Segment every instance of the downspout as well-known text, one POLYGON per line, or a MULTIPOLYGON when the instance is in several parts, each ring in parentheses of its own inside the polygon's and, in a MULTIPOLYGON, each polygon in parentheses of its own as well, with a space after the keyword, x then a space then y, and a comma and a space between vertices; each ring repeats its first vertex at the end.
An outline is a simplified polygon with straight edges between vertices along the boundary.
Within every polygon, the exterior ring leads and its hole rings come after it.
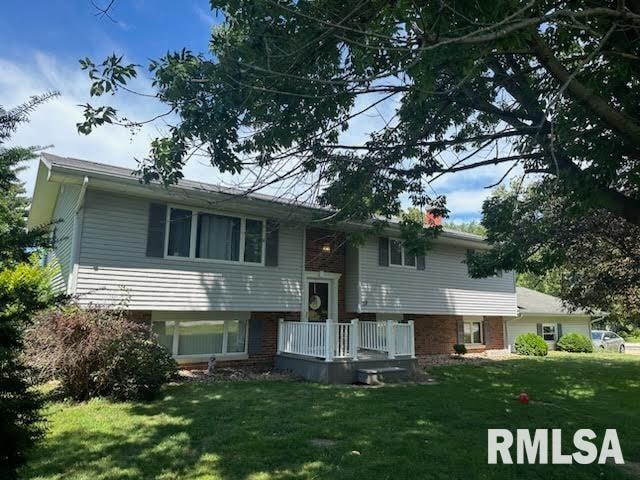
POLYGON ((90 179, 85 175, 81 188, 78 199, 74 208, 74 218, 71 249, 71 269, 69 273, 67 292, 70 295, 75 295, 77 286, 77 281, 79 266, 79 260, 81 236, 83 223, 84 203, 87 187, 90 179))
POLYGON ((301 278, 301 285, 300 308, 300 316, 299 321, 303 321, 307 320, 303 318, 303 308, 305 304, 304 297, 306 293, 306 243, 307 239, 306 230, 306 224, 303 224, 302 252, 301 278))

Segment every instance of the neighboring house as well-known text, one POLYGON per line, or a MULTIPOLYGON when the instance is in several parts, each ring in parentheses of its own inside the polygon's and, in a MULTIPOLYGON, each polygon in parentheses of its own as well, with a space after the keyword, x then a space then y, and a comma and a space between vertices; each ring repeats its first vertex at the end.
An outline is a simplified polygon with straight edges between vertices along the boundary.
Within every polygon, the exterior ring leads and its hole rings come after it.
POLYGON ((237 365, 274 365, 291 369, 291 359, 306 359, 313 370, 317 363, 372 362, 371 365, 415 365, 415 357, 451 352, 455 343, 466 343, 469 350, 505 349, 505 319, 517 316, 514 275, 509 272, 490 278, 472 279, 464 262, 466 250, 488 248, 480 236, 444 230, 426 256, 414 257, 402 248, 398 224, 391 223, 385 232, 358 245, 348 242, 348 234, 364 227, 350 222, 323 228, 318 220, 329 213, 319 207, 295 205, 266 195, 250 194, 187 180, 176 186, 144 185, 129 170, 113 166, 44 154, 40 162, 29 221, 31 227, 56 220, 54 257, 61 267, 55 285, 76 296, 81 305, 124 305, 135 318, 151 322, 161 341, 181 363, 200 363, 215 355, 219 363, 233 362, 237 365))
POLYGON ((563 304, 559 298, 520 286, 516 287, 518 310, 518 317, 507 321, 506 328, 509 347, 513 350, 516 338, 521 334, 531 332, 542 336, 551 349, 555 349, 556 342, 564 334, 573 332, 581 334, 591 339, 591 323, 594 318, 587 312, 579 309, 570 312, 563 304))

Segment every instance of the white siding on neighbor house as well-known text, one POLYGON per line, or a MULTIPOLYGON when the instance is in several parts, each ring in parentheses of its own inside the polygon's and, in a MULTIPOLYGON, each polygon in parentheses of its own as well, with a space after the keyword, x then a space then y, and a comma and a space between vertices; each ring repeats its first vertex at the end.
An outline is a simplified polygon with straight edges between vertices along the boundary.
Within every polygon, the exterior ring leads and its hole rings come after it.
POLYGON ((53 222, 55 222, 55 244, 53 249, 48 255, 48 263, 54 265, 56 272, 52 280, 52 284, 55 290, 61 292, 66 292, 70 272, 72 269, 71 261, 72 262, 71 256, 73 229, 75 214, 75 208, 80 192, 80 187, 69 185, 62 185, 56 203, 53 216, 53 222))
POLYGON ((509 320, 506 324, 508 343, 513 351, 515 348, 515 340, 519 335, 527 333, 537 333, 537 324, 562 324, 562 334, 573 333, 579 333, 589 338, 591 333, 590 328, 590 317, 556 315, 552 316, 528 316, 528 315, 509 320))
POLYGON ((384 267, 379 265, 378 237, 369 239, 360 249, 359 265, 360 305, 359 311, 366 312, 432 314, 515 316, 517 312, 514 279, 513 273, 507 272, 501 277, 474 279, 469 276, 464 261, 466 253, 466 248, 438 243, 427 253, 425 261, 425 271, 414 268, 395 266, 384 267))
POLYGON ((279 262, 277 267, 271 267, 192 260, 180 260, 146 257, 149 200, 103 192, 89 188, 86 194, 77 288, 82 304, 94 303, 107 305, 125 301, 130 309, 172 310, 283 311, 300 311, 303 234, 302 228, 282 227, 279 236, 279 262))

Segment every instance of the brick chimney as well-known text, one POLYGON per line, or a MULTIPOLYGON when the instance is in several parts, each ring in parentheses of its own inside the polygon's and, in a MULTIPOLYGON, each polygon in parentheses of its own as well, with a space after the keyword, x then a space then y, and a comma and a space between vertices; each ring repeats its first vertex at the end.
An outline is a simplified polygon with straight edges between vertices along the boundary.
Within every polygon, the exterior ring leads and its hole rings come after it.
POLYGON ((426 211, 425 218, 425 226, 441 226, 442 224, 442 217, 440 216, 435 215, 430 211, 426 211))

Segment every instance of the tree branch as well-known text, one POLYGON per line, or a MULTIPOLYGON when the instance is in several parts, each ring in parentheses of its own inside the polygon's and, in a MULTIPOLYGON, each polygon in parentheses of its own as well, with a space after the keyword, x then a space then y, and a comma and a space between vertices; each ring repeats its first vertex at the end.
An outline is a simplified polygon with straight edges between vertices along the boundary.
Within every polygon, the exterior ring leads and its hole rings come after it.
POLYGON ((566 90, 571 96, 582 104, 590 111, 597 116, 611 128, 634 145, 640 147, 640 125, 630 116, 611 107, 608 102, 591 89, 575 78, 571 78, 571 74, 560 62, 555 56, 547 44, 537 33, 530 42, 540 62, 555 79, 562 84, 567 84, 566 90))

